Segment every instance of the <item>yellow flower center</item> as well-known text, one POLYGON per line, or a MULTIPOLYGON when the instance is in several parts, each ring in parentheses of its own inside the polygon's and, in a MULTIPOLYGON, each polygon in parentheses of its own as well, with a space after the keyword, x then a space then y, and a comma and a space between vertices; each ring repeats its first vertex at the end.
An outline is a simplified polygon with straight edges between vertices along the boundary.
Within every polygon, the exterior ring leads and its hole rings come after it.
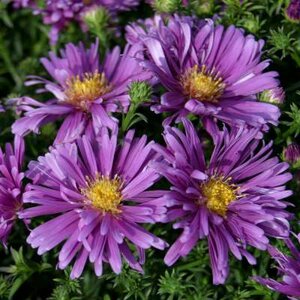
POLYGON ((207 208, 211 211, 220 215, 224 217, 226 214, 228 206, 231 202, 237 200, 236 190, 237 192, 237 187, 228 183, 229 182, 222 177, 217 178, 212 178, 207 182, 206 182, 201 185, 201 189, 202 193, 205 198, 207 208))
POLYGON ((185 94, 187 96, 190 98, 196 99, 200 101, 204 101, 208 102, 217 103, 219 99, 222 95, 224 91, 225 87, 225 83, 223 83, 222 78, 217 75, 215 75, 211 72, 207 70, 205 65, 203 65, 200 71, 199 68, 196 64, 195 66, 185 72, 181 79, 181 84, 185 94))
POLYGON ((87 199, 92 206, 104 212, 115 213, 119 213, 120 211, 119 206, 122 200, 122 196, 121 191, 122 184, 121 180, 117 177, 110 179, 107 177, 102 176, 98 176, 95 180, 88 183, 88 187, 81 190, 81 192, 87 199))
POLYGON ((67 81, 67 88, 65 92, 66 96, 66 102, 84 110, 86 110, 89 103, 94 101, 98 98, 107 93, 111 90, 111 86, 108 82, 104 74, 105 73, 100 73, 94 72, 96 73, 86 73, 81 77, 78 75, 73 77, 67 81))

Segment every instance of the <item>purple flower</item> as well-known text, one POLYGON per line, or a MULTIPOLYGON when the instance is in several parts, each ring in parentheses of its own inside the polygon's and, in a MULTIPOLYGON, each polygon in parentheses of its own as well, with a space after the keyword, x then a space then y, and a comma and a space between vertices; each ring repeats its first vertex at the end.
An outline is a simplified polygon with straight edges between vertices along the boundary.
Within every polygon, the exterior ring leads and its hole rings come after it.
POLYGON ((291 21, 295 22, 299 22, 300 20, 300 0, 291 0, 289 5, 286 10, 286 15, 291 21))
POLYGON ((294 143, 290 144, 283 150, 283 156, 284 160, 288 162, 288 163, 292 165, 296 163, 300 160, 300 147, 298 144, 294 143))
POLYGON ((90 4, 85 5, 85 1, 81 0, 47 0, 44 8, 38 9, 34 12, 37 14, 41 14, 43 16, 43 20, 44 24, 51 25, 51 29, 49 33, 49 36, 51 44, 54 45, 57 43, 59 32, 67 26, 73 21, 81 23, 82 19, 81 20, 81 15, 87 8, 90 4))
POLYGON ((109 114, 113 112, 117 112, 126 111, 130 101, 128 93, 128 87, 132 81, 139 80, 147 80, 151 77, 150 73, 143 71, 136 60, 132 57, 137 50, 137 46, 127 46, 123 54, 120 53, 119 47, 115 47, 111 52, 107 54, 103 63, 99 64, 98 49, 98 42, 92 44, 90 49, 85 49, 82 43, 77 46, 70 43, 61 52, 61 57, 56 56, 54 53, 50 53, 49 58, 42 58, 41 61, 43 65, 54 80, 52 81, 36 76, 32 76, 26 85, 43 84, 43 88, 37 91, 50 93, 54 96, 46 103, 39 102, 29 97, 23 97, 18 99, 14 99, 10 102, 16 102, 18 111, 25 111, 24 116, 15 122, 12 127, 14 133, 23 135, 31 131, 38 133, 40 127, 47 123, 54 121, 60 118, 64 118, 64 121, 58 132, 55 143, 70 142, 74 140, 83 133, 90 135, 97 132, 102 125, 107 126, 111 128, 116 126, 116 119, 112 118, 109 114))
POLYGON ((140 0, 99 0, 98 3, 106 8, 110 11, 114 12, 115 11, 128 11, 132 9, 134 7, 139 5, 140 0))
POLYGON ((0 147, 0 240, 5 247, 8 240, 7 239, 12 229, 17 218, 17 213, 22 207, 22 182, 24 175, 21 171, 21 167, 23 163, 24 155, 24 141, 19 136, 15 136, 14 145, 6 144, 5 150, 3 152, 0 147))
POLYGON ((35 8, 36 6, 36 4, 34 0, 12 0, 13 6, 13 7, 17 9, 24 8, 35 8))
POLYGON ((262 48, 264 43, 262 40, 256 41, 253 35, 245 35, 243 30, 231 26, 226 29, 220 25, 215 26, 212 20, 201 21, 190 18, 182 18, 175 16, 170 19, 167 25, 161 24, 154 33, 153 29, 146 37, 141 35, 148 59, 142 64, 154 73, 167 91, 161 98, 160 103, 152 108, 158 113, 165 112, 172 112, 174 117, 181 117, 191 113, 202 116, 211 116, 229 124, 248 125, 261 128, 265 130, 268 123, 277 124, 280 113, 279 109, 275 106, 257 101, 257 94, 266 90, 278 87, 277 72, 262 72, 269 65, 269 61, 261 61, 262 48))
POLYGON ((43 15, 43 22, 46 24, 51 25, 51 30, 49 34, 51 44, 56 44, 60 31, 66 27, 72 22, 76 22, 80 24, 84 30, 83 17, 84 13, 93 8, 98 7, 104 7, 110 12, 114 14, 120 11, 125 10, 129 10, 135 6, 139 5, 139 0, 127 0, 123 1, 119 0, 47 0, 44 8, 35 9, 35 13, 43 15))
POLYGON ((171 189, 165 197, 169 210, 167 217, 169 221, 178 220, 174 228, 182 228, 183 232, 166 254, 165 261, 166 265, 172 265, 181 257, 186 256, 193 248, 199 239, 207 238, 208 241, 214 284, 224 284, 229 271, 228 258, 230 251, 239 261, 244 256, 250 264, 255 264, 256 260, 248 251, 247 245, 265 251, 269 242, 267 236, 285 239, 289 234, 289 220, 291 216, 285 209, 288 204, 280 200, 291 195, 291 191, 285 190, 284 184, 291 179, 291 174, 285 172, 288 168, 288 164, 279 162, 277 157, 270 157, 272 144, 258 146, 261 142, 257 137, 258 129, 232 128, 229 132, 225 127, 221 132, 212 121, 206 120, 205 125, 214 142, 214 150, 207 164, 200 140, 191 122, 184 119, 185 134, 176 128, 167 127, 164 136, 167 147, 155 146, 157 151, 163 155, 169 166, 163 161, 154 164, 157 171, 171 183, 171 189))
POLYGON ((63 242, 59 255, 59 268, 63 269, 74 261, 71 278, 76 278, 80 276, 88 258, 94 265, 95 272, 99 277, 102 273, 103 262, 109 263, 115 273, 120 273, 122 266, 122 257, 134 269, 142 272, 141 264, 145 260, 144 251, 152 246, 159 249, 164 249, 166 245, 162 240, 145 230, 139 223, 153 223, 164 219, 165 209, 162 197, 164 191, 156 190, 147 191, 160 177, 150 165, 156 155, 152 142, 147 144, 146 137, 134 138, 134 131, 129 131, 123 140, 123 144, 119 146, 117 140, 117 132, 110 133, 104 126, 96 139, 90 140, 84 136, 75 143, 59 145, 37 161, 30 163, 27 177, 33 180, 24 196, 24 203, 36 203, 37 206, 26 209, 20 214, 20 218, 32 218, 38 216, 53 216, 51 220, 33 229, 27 240, 33 248, 38 248, 38 254, 43 254, 63 242), (139 260, 134 257, 130 243, 135 247, 139 260))
MULTIPOLYGON (((268 247, 268 252, 277 263, 278 265, 277 269, 282 277, 282 281, 278 282, 272 279, 268 279, 259 277, 254 277, 255 280, 273 290, 291 297, 300 297, 300 253, 290 239, 286 240, 286 244, 290 250, 293 256, 288 256, 284 254, 277 249, 271 246, 268 247)), ((300 243, 300 235, 298 235, 298 240, 300 243)))

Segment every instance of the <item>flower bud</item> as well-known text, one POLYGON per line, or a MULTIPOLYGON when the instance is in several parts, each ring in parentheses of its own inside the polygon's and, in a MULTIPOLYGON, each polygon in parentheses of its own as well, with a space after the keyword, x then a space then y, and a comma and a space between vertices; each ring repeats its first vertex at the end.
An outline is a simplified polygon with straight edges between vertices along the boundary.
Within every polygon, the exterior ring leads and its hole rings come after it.
POLYGON ((285 94, 284 90, 280 87, 277 87, 272 89, 266 90, 260 94, 259 99, 260 97, 260 101, 279 105, 283 103, 285 98, 285 94))
POLYGON ((283 151, 283 159, 291 165, 292 167, 297 168, 297 166, 298 164, 300 168, 300 147, 299 145, 295 143, 290 143, 283 151))
POLYGON ((107 11, 104 7, 93 7, 85 12, 83 18, 84 22, 85 22, 91 32, 95 33, 106 28, 109 20, 109 15, 107 11))
POLYGON ((132 82, 130 86, 129 93, 132 103, 137 104, 138 104, 149 101, 151 97, 152 92, 152 88, 151 87, 147 82, 141 81, 134 81, 136 82, 132 82))
POLYGON ((286 12, 286 16, 290 21, 295 22, 299 22, 300 20, 300 0, 291 0, 290 3, 287 8, 285 14, 286 12))
POLYGON ((157 11, 161 13, 173 13, 177 11, 180 7, 182 2, 181 0, 154 0, 150 2, 153 8, 157 11))

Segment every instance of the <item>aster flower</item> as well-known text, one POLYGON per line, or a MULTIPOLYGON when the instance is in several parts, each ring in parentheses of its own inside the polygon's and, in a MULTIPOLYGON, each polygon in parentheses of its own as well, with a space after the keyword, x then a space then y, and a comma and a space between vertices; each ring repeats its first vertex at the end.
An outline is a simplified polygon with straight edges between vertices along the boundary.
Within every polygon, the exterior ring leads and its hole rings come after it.
MULTIPOLYGON (((136 21, 131 23, 125 27, 126 31, 126 40, 129 44, 134 45, 138 43, 141 43, 150 36, 152 37, 156 37, 160 28, 164 28, 165 25, 170 17, 169 15, 165 15, 155 14, 154 17, 145 19, 140 19, 136 21)), ((180 19, 184 22, 189 23, 189 25, 193 27, 196 24, 200 25, 204 22, 200 20, 195 17, 187 16, 181 16, 180 19)), ((169 36, 167 35, 164 37, 166 42, 169 40, 169 36)), ((176 20, 179 17, 175 15, 176 20)))
POLYGON ((151 74, 142 69, 132 56, 136 51, 136 46, 131 47, 127 46, 123 54, 120 53, 119 47, 115 47, 111 52, 106 55, 104 62, 100 65, 98 54, 98 41, 89 49, 85 49, 82 43, 77 46, 73 44, 67 44, 65 49, 61 51, 61 57, 57 56, 53 53, 50 53, 49 58, 42 58, 41 61, 45 68, 54 80, 52 81, 36 76, 32 76, 26 85, 42 84, 44 88, 40 92, 50 92, 54 97, 45 103, 40 102, 28 97, 23 97, 10 101, 17 104, 18 111, 25 111, 24 116, 15 122, 12 127, 13 132, 23 135, 31 131, 38 133, 40 127, 47 123, 51 122, 60 118, 65 118, 63 123, 58 132, 55 143, 70 142, 74 140, 83 133, 90 135, 97 132, 102 125, 112 128, 116 125, 116 120, 109 115, 111 112, 122 111, 126 111, 130 101, 128 93, 128 87, 132 81, 139 80, 141 81, 150 79, 151 74))
POLYGON ((286 15, 288 18, 290 20, 294 22, 299 22, 300 20, 300 1, 298 0, 291 0, 286 10, 286 15))
MULTIPOLYGON (((282 276, 282 280, 279 282, 272 279, 257 277, 254 278, 255 280, 273 290, 291 297, 296 297, 300 297, 300 253, 290 239, 286 239, 286 244, 290 250, 292 256, 288 256, 277 249, 269 245, 268 251, 272 258, 277 262, 279 274, 282 276)), ((298 240, 300 243, 300 235, 298 235, 298 240)), ((292 298, 290 299, 296 299, 292 298)))
POLYGON ((261 61, 262 48, 264 43, 262 40, 256 41, 253 35, 245 35, 243 30, 231 26, 226 29, 220 25, 215 26, 212 20, 205 21, 182 18, 175 16, 169 20, 167 25, 161 24, 155 32, 151 31, 146 37, 142 36, 148 59, 142 64, 154 73, 167 91, 162 95, 160 103, 152 108, 158 113, 171 112, 178 119, 190 113, 198 115, 215 117, 222 121, 230 124, 247 125, 267 129, 267 123, 276 124, 280 113, 279 109, 275 106, 257 101, 257 94, 266 90, 278 87, 277 72, 262 72, 269 65, 269 61, 261 61))
POLYGON ((283 151, 283 156, 284 160, 288 162, 288 163, 292 165, 296 163, 300 160, 300 147, 299 145, 295 143, 290 143, 283 151))
POLYGON ((284 184, 291 179, 291 174, 285 172, 288 168, 288 164, 279 162, 276 157, 271 157, 271 151, 272 143, 260 146, 261 141, 256 138, 258 129, 233 128, 229 131, 225 128, 221 131, 217 128, 215 123, 209 121, 205 122, 206 129, 212 136, 214 143, 214 149, 208 164, 206 162, 200 140, 191 122, 184 119, 185 134, 176 128, 167 127, 164 136, 167 145, 166 148, 157 145, 156 150, 162 154, 169 166, 166 166, 164 161, 155 163, 155 167, 171 184, 171 190, 165 197, 169 210, 167 217, 169 221, 178 220, 174 228, 182 228, 183 232, 167 252, 165 259, 166 265, 172 265, 181 257, 186 256, 193 248, 199 239, 207 238, 208 242, 214 284, 224 284, 229 271, 228 258, 230 251, 239 261, 244 256, 250 264, 255 264, 255 259, 248 251, 247 245, 262 250, 266 250, 269 243, 267 236, 279 238, 286 238, 289 234, 289 220, 291 216, 285 209, 288 204, 280 200, 291 195, 291 191, 285 190, 284 184))
POLYGON ((22 207, 22 182, 24 175, 21 171, 22 166, 24 157, 24 144, 23 140, 19 136, 15 136, 14 145, 7 143, 3 152, 0 147, 0 240, 4 246, 6 246, 7 240, 17 218, 17 213, 22 207))
POLYGON ((117 145, 117 132, 109 133, 108 129, 102 128, 97 139, 90 140, 85 136, 79 139, 76 143, 59 145, 37 161, 30 163, 27 177, 34 181, 24 196, 24 202, 37 204, 37 206, 26 209, 20 214, 20 218, 33 218, 37 216, 51 216, 59 213, 49 221, 32 230, 27 240, 33 248, 38 248, 38 254, 43 254, 63 242, 59 255, 59 268, 63 269, 74 261, 71 278, 76 278, 80 276, 88 258, 94 265, 96 275, 100 276, 102 272, 103 262, 109 263, 115 273, 120 273, 122 266, 122 258, 135 270, 142 272, 141 264, 144 260, 144 250, 153 247, 163 250, 166 245, 162 240, 145 230, 139 223, 154 223, 164 218, 165 210, 162 199, 163 191, 155 190, 147 190, 159 179, 159 175, 149 166, 157 153, 152 150, 153 142, 147 144, 145 135, 141 138, 134 138, 134 131, 129 131, 125 137, 123 145, 117 145), (139 262, 129 248, 129 244, 135 246, 139 256, 139 262))

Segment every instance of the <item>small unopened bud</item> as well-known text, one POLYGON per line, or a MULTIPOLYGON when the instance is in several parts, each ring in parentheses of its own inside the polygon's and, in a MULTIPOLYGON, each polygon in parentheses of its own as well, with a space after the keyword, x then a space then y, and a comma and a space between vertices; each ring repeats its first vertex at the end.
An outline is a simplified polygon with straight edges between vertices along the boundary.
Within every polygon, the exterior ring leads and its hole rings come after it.
POLYGON ((205 15, 212 14, 214 9, 214 0, 195 0, 193 1, 189 1, 191 2, 190 4, 193 11, 194 12, 198 15, 205 15))
POLYGON ((285 98, 285 94, 284 90, 280 87, 277 87, 272 89, 266 90, 265 91, 261 93, 259 97, 260 101, 269 103, 279 105, 283 103, 285 98))
POLYGON ((251 14, 247 17, 243 19, 242 24, 244 28, 248 30, 248 31, 252 33, 256 33, 260 30, 262 26, 262 22, 260 21, 259 16, 255 15, 257 16, 251 14))
POLYGON ((286 16, 290 21, 295 22, 300 22, 300 0, 291 0, 290 3, 287 8, 285 14, 286 12, 286 16))
POLYGON ((97 35, 99 31, 102 31, 105 27, 106 29, 109 19, 109 15, 107 11, 104 7, 92 7, 84 13, 83 19, 86 24, 91 32, 95 33, 97 35))
POLYGON ((182 2, 181 0, 151 0, 153 1, 148 1, 152 6, 155 10, 161 13, 173 13, 180 9, 182 2))
POLYGON ((293 167, 297 167, 298 165, 300 168, 300 147, 299 145, 295 143, 290 143, 283 151, 283 159, 287 162, 293 167))
POLYGON ((131 83, 129 91, 129 95, 131 99, 131 102, 135 104, 139 104, 144 102, 148 102, 151 98, 152 93, 152 89, 150 85, 146 82, 142 81, 136 81, 131 83))

